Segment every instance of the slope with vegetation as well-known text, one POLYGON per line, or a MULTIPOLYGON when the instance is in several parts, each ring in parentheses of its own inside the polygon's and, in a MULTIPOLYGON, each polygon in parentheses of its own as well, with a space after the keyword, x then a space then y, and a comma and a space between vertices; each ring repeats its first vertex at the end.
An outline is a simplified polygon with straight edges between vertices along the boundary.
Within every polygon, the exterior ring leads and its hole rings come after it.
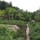
POLYGON ((29 27, 30 25, 30 39, 33 40, 40 40, 40 10, 38 10, 34 12, 22 11, 24 10, 20 9, 17 7, 12 6, 12 5, 11 1, 10 3, 8 3, 4 1, 0 1, 0 40, 25 40, 25 31, 26 23, 29 22, 30 22, 29 27), (13 31, 7 28, 9 27, 6 25, 16 25, 20 27, 20 29, 16 32, 13 31), (36 21, 33 23, 32 20, 36 21), (3 25, 3 26, 2 27, 2 25, 3 25))

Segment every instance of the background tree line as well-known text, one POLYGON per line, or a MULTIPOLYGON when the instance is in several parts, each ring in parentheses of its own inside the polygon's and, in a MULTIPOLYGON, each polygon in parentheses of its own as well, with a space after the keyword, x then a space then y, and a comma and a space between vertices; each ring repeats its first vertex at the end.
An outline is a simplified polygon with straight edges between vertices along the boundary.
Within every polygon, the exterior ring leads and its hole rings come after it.
POLYGON ((25 21, 32 20, 32 19, 38 21, 40 21, 40 10, 38 10, 34 12, 22 11, 24 10, 17 8, 19 7, 13 7, 11 2, 9 3, 8 3, 4 1, 0 1, 0 17, 2 17, 4 19, 15 20, 16 19, 17 20, 21 20, 25 21))

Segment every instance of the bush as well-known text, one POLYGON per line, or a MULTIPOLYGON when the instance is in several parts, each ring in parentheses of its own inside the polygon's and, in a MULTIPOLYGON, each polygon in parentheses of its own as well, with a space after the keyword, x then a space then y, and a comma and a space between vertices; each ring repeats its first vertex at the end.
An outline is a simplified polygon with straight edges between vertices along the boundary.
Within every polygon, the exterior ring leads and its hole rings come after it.
POLYGON ((36 22, 34 23, 30 23, 30 36, 31 40, 40 40, 40 22, 36 22))
POLYGON ((6 29, 8 28, 2 27, 0 27, 0 40, 13 40, 14 37, 11 37, 13 36, 11 35, 16 36, 14 35, 15 33, 16 32, 6 29))

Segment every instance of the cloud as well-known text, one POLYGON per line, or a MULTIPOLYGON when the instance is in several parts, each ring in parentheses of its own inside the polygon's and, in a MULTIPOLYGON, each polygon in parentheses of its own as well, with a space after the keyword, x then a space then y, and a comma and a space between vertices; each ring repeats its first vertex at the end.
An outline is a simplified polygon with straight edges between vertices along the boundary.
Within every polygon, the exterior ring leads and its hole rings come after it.
POLYGON ((14 6, 19 7, 21 9, 27 10, 32 12, 37 10, 38 8, 39 10, 40 4, 40 0, 6 0, 4 1, 10 2, 11 1, 13 5, 14 6))

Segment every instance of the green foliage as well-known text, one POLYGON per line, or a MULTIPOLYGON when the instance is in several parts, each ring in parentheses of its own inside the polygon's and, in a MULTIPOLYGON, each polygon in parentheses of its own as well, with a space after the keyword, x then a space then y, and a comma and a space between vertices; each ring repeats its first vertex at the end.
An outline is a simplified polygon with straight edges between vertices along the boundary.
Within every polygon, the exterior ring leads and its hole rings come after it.
POLYGON ((6 28, 2 27, 4 28, 0 28, 0 40, 12 40, 11 35, 10 37, 9 32, 6 28))
POLYGON ((21 37, 17 37, 17 32, 15 32, 13 31, 7 28, 9 27, 3 24, 0 24, 0 40, 21 40, 19 39, 23 40, 25 38, 21 37), (5 28, 5 26, 6 26, 6 27, 5 28))
POLYGON ((3 16, 4 16, 5 12, 5 10, 0 10, 0 17, 3 16))
POLYGON ((40 14, 37 14, 34 16, 36 21, 40 21, 40 14))
POLYGON ((30 36, 31 40, 40 40, 40 22, 35 22, 37 23, 30 23, 30 36))
POLYGON ((24 10, 17 8, 19 7, 13 7, 11 2, 9 3, 8 3, 4 1, 0 1, 0 40, 24 40, 25 32, 26 23, 29 22, 30 22, 29 27, 30 25, 30 39, 33 40, 40 40, 40 10, 38 10, 32 13, 33 12, 23 11, 24 10), (5 25, 3 24, 7 25, 5 24, 12 25, 16 25, 20 27, 20 31, 19 29, 15 34, 15 32, 8 29, 6 25, 5 28, 3 25, 3 28, 1 24, 5 25), (31 22, 31 20, 35 20, 35 23, 31 22))
POLYGON ((8 7, 10 7, 10 3, 9 5, 8 3, 4 1, 0 1, 0 9, 3 10, 7 8, 8 7))

